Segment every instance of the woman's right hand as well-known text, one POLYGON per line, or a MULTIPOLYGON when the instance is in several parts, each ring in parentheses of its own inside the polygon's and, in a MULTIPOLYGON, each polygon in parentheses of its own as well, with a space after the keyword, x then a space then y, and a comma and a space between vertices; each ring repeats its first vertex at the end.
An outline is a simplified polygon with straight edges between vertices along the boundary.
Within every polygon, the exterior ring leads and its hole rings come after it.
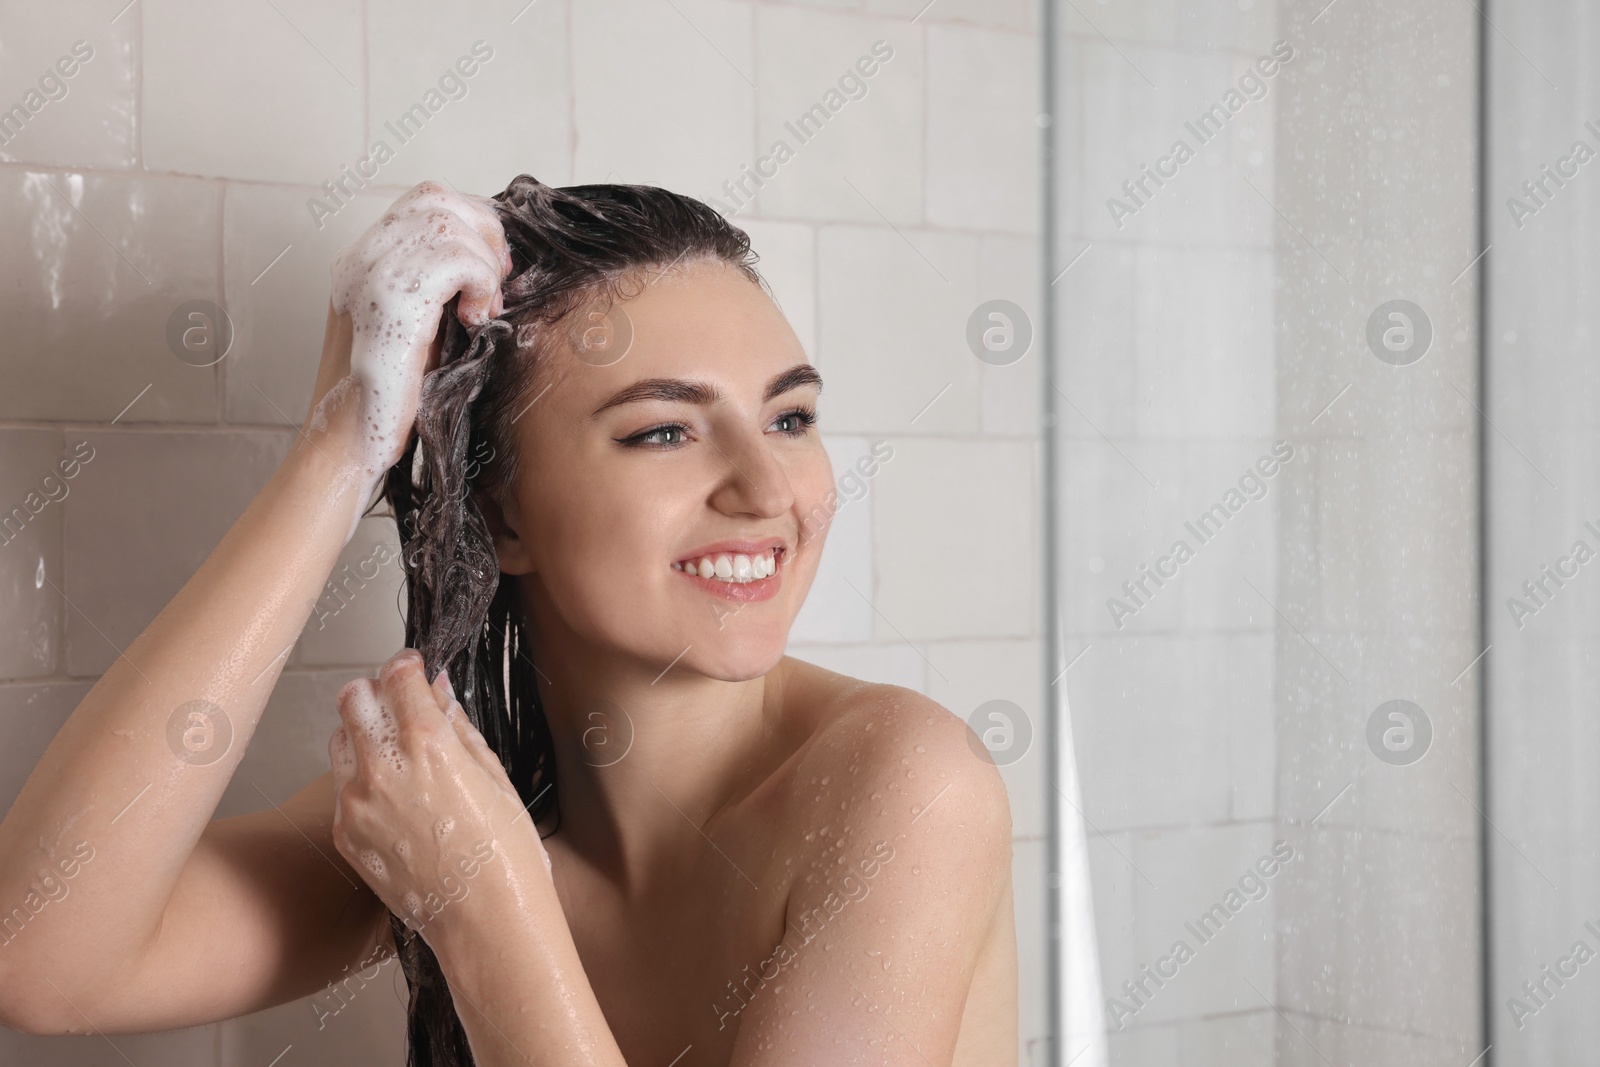
POLYGON ((488 198, 458 193, 441 182, 423 181, 405 193, 355 241, 338 252, 332 265, 332 289, 321 365, 304 431, 336 437, 353 476, 371 491, 405 451, 419 406, 422 377, 437 366, 442 336, 440 327, 444 306, 459 292, 457 314, 463 325, 476 326, 503 312, 500 284, 511 268, 511 257, 502 226, 488 198))

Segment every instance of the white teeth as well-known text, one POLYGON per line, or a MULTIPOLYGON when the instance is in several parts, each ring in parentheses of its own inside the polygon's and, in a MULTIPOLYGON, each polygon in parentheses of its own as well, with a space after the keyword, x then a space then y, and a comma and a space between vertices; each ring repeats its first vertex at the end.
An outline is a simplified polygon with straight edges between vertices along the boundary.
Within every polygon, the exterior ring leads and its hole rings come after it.
POLYGON ((724 554, 703 557, 698 560, 672 564, 673 568, 705 578, 740 583, 762 580, 776 573, 776 557, 774 551, 762 555, 724 554))

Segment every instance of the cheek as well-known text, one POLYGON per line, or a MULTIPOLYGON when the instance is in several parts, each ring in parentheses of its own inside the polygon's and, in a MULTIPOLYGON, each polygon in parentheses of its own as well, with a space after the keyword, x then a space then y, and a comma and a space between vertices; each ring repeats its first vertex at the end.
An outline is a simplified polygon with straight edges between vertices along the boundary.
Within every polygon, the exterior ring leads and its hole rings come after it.
POLYGON ((663 584, 670 575, 670 546, 674 543, 673 530, 681 530, 687 519, 672 509, 682 506, 684 495, 660 483, 660 479, 636 481, 571 466, 562 473, 540 478, 525 498, 539 510, 529 548, 534 566, 562 613, 577 623, 583 617, 597 624, 621 614, 634 615, 651 582, 663 584))
POLYGON ((807 543, 815 539, 818 547, 832 522, 834 514, 844 502, 834 480, 830 461, 824 453, 791 470, 791 484, 795 497, 795 509, 800 518, 802 540, 807 543))

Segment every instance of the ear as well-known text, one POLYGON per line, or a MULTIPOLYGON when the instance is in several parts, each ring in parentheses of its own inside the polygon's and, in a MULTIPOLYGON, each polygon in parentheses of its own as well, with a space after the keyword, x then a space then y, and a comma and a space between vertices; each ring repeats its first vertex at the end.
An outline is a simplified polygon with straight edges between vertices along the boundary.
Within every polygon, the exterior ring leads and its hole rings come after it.
POLYGON ((500 571, 506 574, 525 574, 534 572, 532 560, 526 544, 517 531, 518 522, 514 506, 509 517, 498 500, 487 493, 474 490, 473 497, 483 515, 495 547, 500 571))

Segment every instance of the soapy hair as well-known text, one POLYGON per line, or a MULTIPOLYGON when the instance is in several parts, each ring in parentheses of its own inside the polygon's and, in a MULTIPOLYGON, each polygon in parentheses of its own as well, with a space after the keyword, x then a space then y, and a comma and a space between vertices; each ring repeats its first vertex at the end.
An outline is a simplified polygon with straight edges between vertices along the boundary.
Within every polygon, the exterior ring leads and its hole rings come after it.
MULTIPOLYGON (((653 186, 598 184, 553 188, 522 174, 492 198, 511 250, 512 268, 502 285, 504 312, 481 326, 464 327, 456 316, 457 297, 444 310, 440 362, 423 377, 414 433, 400 459, 386 473, 379 502, 387 501, 399 530, 408 604, 404 644, 422 652, 427 678, 446 668, 463 709, 499 758, 536 824, 552 813, 560 821, 551 737, 535 682, 537 650, 530 646, 514 581, 503 582, 478 495, 507 500, 526 461, 515 444, 515 419, 539 417, 530 406, 539 369, 562 344, 581 347, 574 319, 640 291, 656 273, 709 259, 733 266, 769 294, 747 234, 701 201, 653 186)), ((420 934, 391 913, 390 924, 408 989, 408 1067, 467 1067, 475 1062, 438 960, 420 934)))

